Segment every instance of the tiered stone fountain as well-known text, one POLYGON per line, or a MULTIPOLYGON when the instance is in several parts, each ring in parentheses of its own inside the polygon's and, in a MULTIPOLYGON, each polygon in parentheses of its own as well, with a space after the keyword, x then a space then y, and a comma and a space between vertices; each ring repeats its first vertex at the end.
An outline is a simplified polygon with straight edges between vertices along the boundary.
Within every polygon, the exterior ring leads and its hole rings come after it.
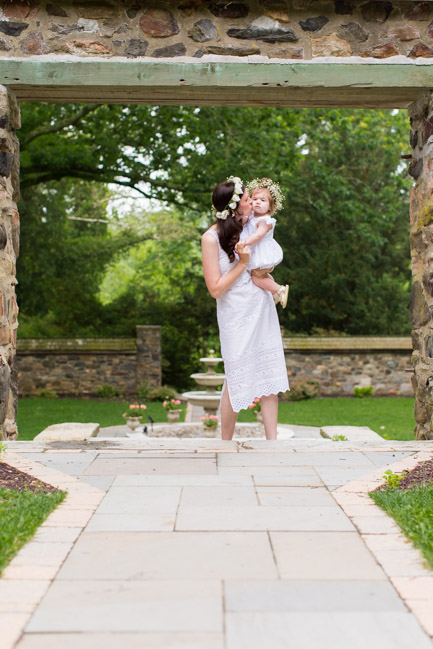
POLYGON ((193 391, 187 392, 182 395, 190 403, 194 406, 200 406, 204 408, 205 412, 211 415, 216 415, 221 397, 221 393, 214 388, 223 385, 226 375, 215 372, 215 366, 224 359, 214 356, 214 350, 210 350, 209 357, 200 358, 200 362, 207 366, 207 371, 205 372, 192 374, 191 376, 199 386, 204 386, 207 390, 197 391, 193 391))

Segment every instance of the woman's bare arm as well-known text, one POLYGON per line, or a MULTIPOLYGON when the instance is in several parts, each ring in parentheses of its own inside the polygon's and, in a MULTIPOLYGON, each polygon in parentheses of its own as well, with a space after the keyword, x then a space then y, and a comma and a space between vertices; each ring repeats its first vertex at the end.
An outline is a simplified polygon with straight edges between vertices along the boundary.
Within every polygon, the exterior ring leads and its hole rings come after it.
POLYGON ((247 237, 243 240, 246 245, 254 245, 263 238, 268 231, 272 229, 272 225, 268 224, 264 221, 260 221, 254 234, 247 237))
POLYGON ((211 296, 216 299, 229 289, 245 270, 249 262, 250 254, 249 249, 245 246, 244 242, 239 242, 237 246, 237 251, 240 257, 239 261, 228 273, 223 276, 221 274, 219 264, 219 253, 218 244, 213 236, 204 236, 202 239, 202 257, 204 276, 206 285, 211 296))

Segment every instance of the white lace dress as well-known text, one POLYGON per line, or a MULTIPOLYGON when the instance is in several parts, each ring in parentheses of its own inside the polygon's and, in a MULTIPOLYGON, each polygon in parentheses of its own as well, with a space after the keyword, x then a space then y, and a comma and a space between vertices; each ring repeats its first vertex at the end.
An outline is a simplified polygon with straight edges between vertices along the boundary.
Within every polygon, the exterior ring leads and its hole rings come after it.
MULTIPOLYGON (((278 316, 271 293, 263 290, 253 284, 250 273, 246 269, 235 283, 217 300, 217 316, 220 335, 221 349, 226 377, 226 382, 232 407, 235 412, 248 408, 255 398, 287 391, 289 387, 278 316)), ((232 264, 219 244, 218 234, 214 229, 210 229, 202 236, 214 236, 218 242, 220 271, 223 276, 232 269, 238 258, 232 264)), ((241 239, 251 233, 246 226, 241 239)))
POLYGON ((251 234, 255 233, 260 222, 264 221, 267 225, 271 225, 272 229, 267 232, 262 239, 255 244, 251 246, 251 258, 247 269, 259 269, 272 268, 281 263, 283 256, 283 252, 281 247, 273 237, 276 219, 268 216, 250 218, 248 225, 251 234))

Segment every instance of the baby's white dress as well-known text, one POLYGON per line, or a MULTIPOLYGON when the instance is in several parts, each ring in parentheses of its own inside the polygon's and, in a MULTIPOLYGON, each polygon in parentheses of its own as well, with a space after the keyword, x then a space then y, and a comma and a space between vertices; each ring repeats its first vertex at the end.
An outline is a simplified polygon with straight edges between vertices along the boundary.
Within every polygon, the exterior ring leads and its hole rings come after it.
POLYGON ((273 237, 276 219, 269 216, 254 217, 249 220, 248 226, 251 234, 255 233, 260 222, 264 221, 268 225, 273 227, 265 235, 262 239, 255 244, 251 246, 251 255, 250 262, 248 266, 248 270, 271 268, 281 263, 283 256, 283 252, 281 247, 273 237))
MULTIPOLYGON (((226 378, 224 389, 228 388, 231 405, 235 412, 248 408, 253 402, 254 398, 285 392, 289 389, 284 353, 277 311, 270 292, 262 290, 253 283, 249 272, 245 270, 234 284, 217 301, 217 316, 220 334, 221 348, 226 378)), ((219 238, 215 229, 210 229, 202 236, 214 236, 218 242, 220 271, 223 276, 238 262, 238 256, 232 264, 219 243, 219 238)), ((241 236, 241 240, 252 233, 247 224, 241 236)))

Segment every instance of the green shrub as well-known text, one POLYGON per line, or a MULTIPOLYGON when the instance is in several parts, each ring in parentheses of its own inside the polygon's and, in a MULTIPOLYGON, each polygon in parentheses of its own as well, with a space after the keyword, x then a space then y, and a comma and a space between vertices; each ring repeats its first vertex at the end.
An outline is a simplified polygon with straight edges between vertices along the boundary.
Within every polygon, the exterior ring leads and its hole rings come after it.
POLYGON ((354 390, 354 396, 358 398, 370 397, 373 393, 373 386, 367 386, 363 387, 355 387, 354 390))
POLYGON ((95 395, 100 398, 104 398, 108 399, 120 397, 121 398, 123 397, 123 393, 117 388, 108 384, 104 384, 96 390, 95 395))
POLYGON ((58 397, 57 393, 56 392, 49 389, 42 389, 38 391, 37 390, 37 395, 39 398, 52 399, 57 399, 58 397))
POLYGON ((160 387, 154 387, 149 389, 147 399, 150 401, 163 401, 167 399, 173 399, 177 397, 177 390, 169 386, 162 386, 160 387))
POLYGON ((138 390, 137 395, 138 399, 145 401, 149 400, 149 393, 152 389, 152 387, 149 381, 145 381, 141 383, 140 383, 138 387, 138 390))
POLYGON ((305 382, 290 382, 290 390, 287 394, 287 399, 290 401, 297 401, 316 398, 320 393, 320 386, 319 382, 313 380, 309 380, 305 382))

